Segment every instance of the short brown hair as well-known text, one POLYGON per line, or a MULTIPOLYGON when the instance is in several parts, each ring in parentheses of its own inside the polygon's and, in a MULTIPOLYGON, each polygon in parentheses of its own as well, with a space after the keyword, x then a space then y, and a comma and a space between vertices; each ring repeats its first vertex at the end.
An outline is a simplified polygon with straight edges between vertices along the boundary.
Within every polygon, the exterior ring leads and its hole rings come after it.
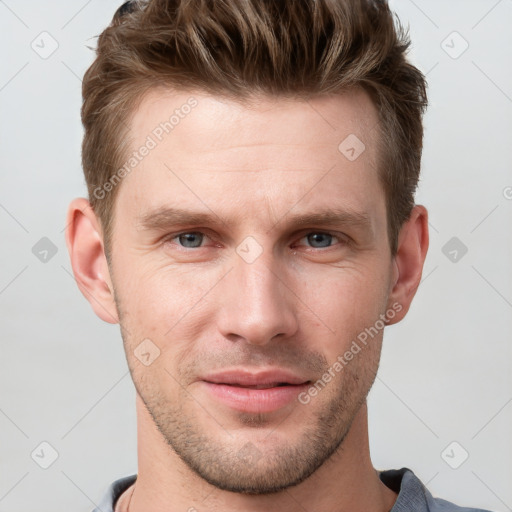
POLYGON ((423 135, 422 116, 427 105, 425 76, 405 58, 411 40, 397 18, 395 22, 386 0, 142 0, 126 2, 116 12, 111 23, 99 36, 95 60, 84 75, 81 116, 85 131, 82 147, 82 163, 91 205, 101 222, 107 259, 110 255, 115 196, 119 187, 113 187, 105 197, 98 198, 94 191, 110 180, 125 160, 128 148, 130 118, 145 93, 157 86, 186 90, 199 90, 241 101, 258 93, 306 99, 314 95, 340 93, 354 87, 362 87, 369 93, 379 111, 379 175, 386 195, 388 234, 392 255, 396 254, 399 229, 410 214, 419 177, 423 135))

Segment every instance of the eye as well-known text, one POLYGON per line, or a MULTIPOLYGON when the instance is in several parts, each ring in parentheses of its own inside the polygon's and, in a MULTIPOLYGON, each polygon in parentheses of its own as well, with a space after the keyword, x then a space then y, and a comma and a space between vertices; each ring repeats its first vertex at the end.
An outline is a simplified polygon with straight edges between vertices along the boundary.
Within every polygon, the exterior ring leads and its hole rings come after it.
MULTIPOLYGON (((328 248, 338 244, 344 245, 349 241, 341 236, 326 232, 318 232, 310 232, 306 234, 300 239, 299 243, 306 241, 306 245, 315 249, 319 249, 328 248)), ((170 242, 175 243, 179 246, 188 249, 194 249, 203 247, 203 244, 208 237, 207 235, 201 232, 183 232, 169 236, 166 240, 170 242)))
POLYGON ((180 233, 168 239, 171 240, 178 240, 179 244, 186 248, 197 248, 201 246, 205 236, 202 232, 186 232, 184 233, 180 233))
POLYGON ((308 245, 313 248, 327 248, 333 246, 337 241, 342 243, 347 242, 343 238, 330 233, 324 232, 310 232, 301 238, 300 241, 306 240, 308 245))

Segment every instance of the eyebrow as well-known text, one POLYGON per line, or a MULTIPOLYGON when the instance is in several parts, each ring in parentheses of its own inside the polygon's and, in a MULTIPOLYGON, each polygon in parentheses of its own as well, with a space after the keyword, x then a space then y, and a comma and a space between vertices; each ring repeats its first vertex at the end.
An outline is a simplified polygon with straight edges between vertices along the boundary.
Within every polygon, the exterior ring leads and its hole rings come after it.
MULTIPOLYGON (((139 230, 162 231, 178 225, 189 226, 229 224, 213 212, 202 212, 170 207, 160 207, 143 214, 136 223, 139 230)), ((336 225, 347 226, 362 229, 372 229, 372 220, 366 212, 361 212, 350 209, 329 208, 306 213, 292 214, 286 214, 276 221, 269 231, 284 221, 291 227, 298 227, 307 225, 322 226, 332 226, 336 225)))

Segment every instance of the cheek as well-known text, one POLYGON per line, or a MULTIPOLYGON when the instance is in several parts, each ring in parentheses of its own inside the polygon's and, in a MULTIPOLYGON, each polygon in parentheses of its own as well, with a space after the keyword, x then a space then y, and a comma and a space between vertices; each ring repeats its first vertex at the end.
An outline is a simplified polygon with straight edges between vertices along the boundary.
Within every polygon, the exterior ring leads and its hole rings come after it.
POLYGON ((195 346, 193 342, 201 338, 217 303, 205 296, 215 282, 212 277, 211 284, 206 273, 202 274, 181 268, 155 268, 154 266, 145 268, 132 266, 133 270, 128 274, 119 293, 123 312, 122 321, 125 331, 125 341, 133 367, 137 367, 137 374, 152 380, 162 379, 172 387, 174 382, 169 372, 176 378, 180 367, 180 362, 188 359, 195 346), (148 339, 156 345, 159 355, 148 369, 144 367, 136 359, 135 351, 141 342, 148 339))
POLYGON ((315 280, 313 275, 303 284, 299 295, 306 306, 305 317, 309 320, 302 325, 306 332, 314 328, 314 335, 310 332, 307 336, 311 346, 315 344, 317 349, 324 352, 328 358, 336 358, 363 331, 373 325, 385 308, 387 299, 385 281, 382 276, 375 273, 354 270, 350 271, 338 269, 328 277, 324 276, 320 279, 315 280))
POLYGON ((323 317, 325 323, 329 318, 333 325, 349 323, 357 324, 366 319, 372 320, 381 313, 382 308, 386 301, 386 282, 382 274, 377 271, 377 267, 370 265, 366 268, 342 268, 332 269, 332 272, 319 274, 311 274, 301 283, 300 296, 306 305, 323 317))
POLYGON ((210 273, 193 270, 192 266, 182 265, 184 266, 159 265, 149 258, 147 262, 141 256, 125 261, 124 272, 119 274, 118 280, 120 280, 119 295, 123 301, 127 312, 142 325, 149 323, 153 328, 160 324, 159 334, 163 335, 204 296, 211 286, 208 276, 212 277, 210 273))

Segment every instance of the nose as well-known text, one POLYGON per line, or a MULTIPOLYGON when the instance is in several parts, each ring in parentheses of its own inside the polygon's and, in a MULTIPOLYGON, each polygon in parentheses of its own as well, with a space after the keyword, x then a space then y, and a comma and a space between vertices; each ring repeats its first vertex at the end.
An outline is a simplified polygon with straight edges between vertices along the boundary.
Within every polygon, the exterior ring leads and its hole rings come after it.
POLYGON ((286 283, 286 277, 283 273, 283 268, 271 256, 267 257, 264 252, 256 261, 249 263, 235 253, 233 260, 234 267, 223 281, 222 295, 219 299, 222 305, 218 318, 218 327, 223 336, 230 340, 242 339, 253 345, 265 345, 280 336, 284 339, 295 334, 298 328, 298 322, 294 304, 295 295, 286 283))

